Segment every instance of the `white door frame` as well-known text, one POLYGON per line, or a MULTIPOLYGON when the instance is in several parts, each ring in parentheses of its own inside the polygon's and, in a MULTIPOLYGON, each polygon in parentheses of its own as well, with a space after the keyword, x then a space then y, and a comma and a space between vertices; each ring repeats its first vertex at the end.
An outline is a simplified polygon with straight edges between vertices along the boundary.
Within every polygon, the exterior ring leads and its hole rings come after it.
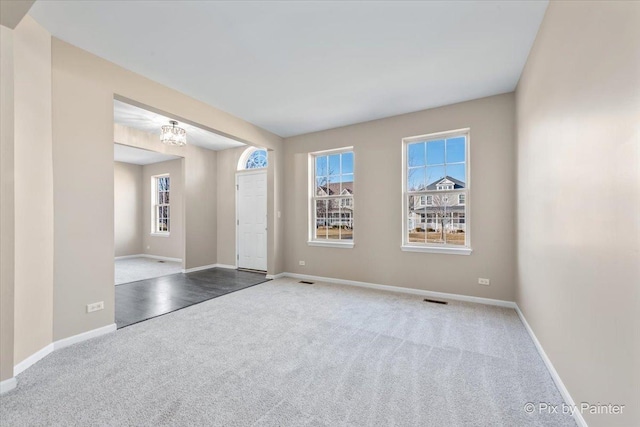
MULTIPOLYGON (((239 219, 238 198, 239 188, 238 179, 240 175, 254 175, 263 174, 268 178, 267 172, 267 168, 262 168, 258 169, 252 169, 236 171, 235 182, 235 201, 236 239, 236 251, 235 269, 239 268, 239 219)), ((265 233, 266 239, 267 251, 265 252, 265 256, 268 266, 268 249, 269 245, 268 236, 268 209, 267 211, 267 217, 266 221, 267 229, 266 228, 267 233, 265 233)), ((267 192, 265 202, 269 203, 268 202, 268 197, 269 189, 267 184, 266 189, 267 192)))

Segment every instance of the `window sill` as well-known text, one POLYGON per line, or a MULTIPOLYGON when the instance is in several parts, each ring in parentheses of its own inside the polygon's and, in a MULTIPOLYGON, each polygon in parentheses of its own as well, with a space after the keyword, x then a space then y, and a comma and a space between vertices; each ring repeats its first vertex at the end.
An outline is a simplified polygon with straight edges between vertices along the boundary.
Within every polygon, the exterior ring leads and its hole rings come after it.
POLYGON ((471 248, 440 247, 428 246, 403 245, 401 246, 402 251, 411 252, 435 253, 446 254, 465 255, 469 255, 473 252, 471 248))
POLYGON ((307 242, 309 246, 325 247, 329 247, 340 248, 350 249, 354 247, 354 243, 352 242, 342 242, 322 241, 312 240, 307 242))
POLYGON ((153 233, 153 232, 149 234, 154 237, 170 237, 170 233, 153 233))

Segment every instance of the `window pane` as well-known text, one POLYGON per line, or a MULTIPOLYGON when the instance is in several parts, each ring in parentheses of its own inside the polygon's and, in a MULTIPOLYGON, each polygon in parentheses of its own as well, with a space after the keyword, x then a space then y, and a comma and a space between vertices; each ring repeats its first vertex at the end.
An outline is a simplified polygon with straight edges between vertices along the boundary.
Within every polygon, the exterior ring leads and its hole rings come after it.
POLYGON ((165 192, 164 197, 165 202, 163 203, 169 204, 170 202, 169 198, 170 194, 169 192, 165 192))
POLYGON ((170 189, 170 179, 169 177, 165 177, 164 179, 165 181, 165 191, 169 191, 170 189))
POLYGON ((465 162, 465 136, 453 138, 446 140, 446 163, 465 162))
POLYGON ((339 175, 340 173, 340 159, 341 155, 339 154, 336 154, 328 156, 328 162, 329 166, 328 172, 329 170, 329 175, 339 175))
POLYGON ((343 153, 342 156, 342 174, 352 174, 353 172, 353 155, 352 151, 347 153, 343 153))
POLYGON ((316 177, 328 176, 328 168, 327 163, 328 159, 327 156, 319 156, 317 157, 316 158, 316 177))
POLYGON ((427 143, 426 154, 427 165, 445 164, 445 144, 444 140, 438 140, 436 141, 431 141, 427 143))
POLYGON ((427 243, 445 244, 464 245, 466 227, 464 219, 466 207, 460 203, 460 193, 446 193, 442 194, 433 194, 433 205, 427 206, 427 243))
POLYGON ((426 178, 427 188, 430 190, 436 190, 436 184, 445 177, 445 166, 432 166, 427 168, 426 174, 427 174, 426 178))
POLYGON ((250 169, 263 168, 267 167, 267 150, 254 150, 250 155, 247 160, 245 167, 246 169, 250 169))
POLYGON ((326 177, 321 177, 323 178, 317 178, 316 181, 316 195, 321 196, 323 196, 327 195, 327 182, 326 177))
POLYGON ((339 239, 340 235, 341 229, 343 225, 340 213, 340 199, 328 199, 327 202, 327 208, 328 226, 327 235, 329 239, 339 239))
POLYGON ((342 183, 341 187, 340 194, 341 195, 353 194, 353 178, 354 180, 353 174, 342 175, 342 183))
POLYGON ((422 167, 417 168, 412 168, 408 169, 408 180, 407 187, 409 191, 418 191, 424 189, 425 185, 425 177, 426 169, 422 167))
POLYGON ((353 240, 353 218, 351 210, 346 209, 343 213, 343 220, 345 224, 341 231, 341 240, 353 240))
POLYGON ((466 187, 466 175, 465 164, 456 164, 452 165, 446 165, 446 174, 450 177, 462 182, 462 184, 457 184, 462 186, 463 188, 466 187))
POLYGON ((425 225, 424 221, 425 207, 423 202, 424 200, 422 196, 409 196, 408 203, 408 209, 407 228, 409 236, 408 237, 408 241, 412 243, 425 243, 425 225))
POLYGON ((426 164, 425 151, 426 143, 423 142, 408 144, 408 167, 423 166, 426 164))
POLYGON ((328 229, 326 200, 316 200, 316 238, 327 239, 327 231, 328 229))

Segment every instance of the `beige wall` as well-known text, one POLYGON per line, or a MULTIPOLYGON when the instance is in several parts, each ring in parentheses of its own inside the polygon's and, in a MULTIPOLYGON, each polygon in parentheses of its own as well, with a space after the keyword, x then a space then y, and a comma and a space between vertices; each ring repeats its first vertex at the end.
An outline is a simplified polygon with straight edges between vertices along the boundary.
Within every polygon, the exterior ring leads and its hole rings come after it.
MULTIPOLYGON (((113 97, 117 95, 157 109, 178 118, 183 118, 253 144, 280 150, 283 139, 256 126, 115 65, 53 37, 53 102, 55 249, 54 339, 60 339, 112 323, 114 318, 113 256, 114 252, 113 221, 113 142, 121 142, 114 138, 113 111, 113 97), (105 310, 86 314, 86 303, 105 301, 105 310), (96 223, 104 224, 101 228, 94 227, 96 223)), ((216 263, 217 246, 216 225, 216 152, 202 149, 202 155, 190 157, 185 154, 185 268, 216 263), (211 224, 209 229, 201 229, 203 223, 211 224)), ((198 150, 194 145, 188 145, 187 150, 198 150)))
POLYGON ((15 120, 15 240, 14 363, 18 363, 49 344, 52 338, 53 270, 53 204, 51 70, 51 43, 49 34, 27 15, 14 31, 15 74, 14 78, 15 120))
POLYGON ((143 254, 143 180, 142 176, 143 166, 120 162, 114 162, 114 223, 115 257, 143 254))
POLYGON ((518 265, 517 302, 573 398, 577 402, 627 404, 622 416, 584 415, 590 426, 623 426, 640 425, 640 306, 639 302, 640 272, 640 2, 551 2, 517 89, 518 157, 518 265))
POLYGON ((0 196, 0 381, 13 377, 14 323, 14 247, 15 241, 14 224, 14 128, 14 58, 13 31, 4 26, 0 26, 0 196))
MULTIPOLYGON (((217 190, 217 153, 191 144, 184 147, 173 147, 160 144, 157 136, 135 129, 115 124, 114 129, 114 141, 117 143, 183 157, 182 164, 181 186, 183 190, 181 195, 183 212, 182 216, 181 251, 182 255, 174 257, 183 259, 183 268, 191 268, 215 264, 217 257, 217 232, 216 228, 217 190)), ((143 233, 150 228, 150 222, 143 226, 143 233)), ((154 244, 165 237, 153 237, 154 244)), ((145 239, 143 241, 143 252, 146 247, 145 239)), ((160 253, 151 253, 156 255, 167 256, 160 253)), ((180 243, 175 243, 176 248, 180 243)))
POLYGON ((397 286, 507 300, 512 300, 515 275, 514 239, 515 171, 514 163, 515 133, 514 94, 506 94, 453 105, 291 138, 285 140, 285 251, 285 271, 397 286), (400 249, 402 238, 401 139, 406 137, 470 127, 471 202, 470 213, 473 254, 469 256, 404 252, 400 249), (307 246, 308 222, 308 152, 353 146, 355 159, 355 247, 350 249, 307 246), (479 277, 491 279, 491 287, 481 286, 476 283, 479 277), (307 262, 304 267, 298 265, 299 259, 307 262))
MULTIPOLYGON (((139 233, 142 238, 142 253, 146 254, 180 259, 184 258, 184 209, 183 158, 142 166, 142 195, 140 199, 142 208, 142 228, 139 233), (152 176, 170 174, 170 232, 168 236, 151 235, 151 224, 152 212, 151 203, 152 197, 151 188, 152 176)), ((211 216, 213 221, 216 216, 211 216)))

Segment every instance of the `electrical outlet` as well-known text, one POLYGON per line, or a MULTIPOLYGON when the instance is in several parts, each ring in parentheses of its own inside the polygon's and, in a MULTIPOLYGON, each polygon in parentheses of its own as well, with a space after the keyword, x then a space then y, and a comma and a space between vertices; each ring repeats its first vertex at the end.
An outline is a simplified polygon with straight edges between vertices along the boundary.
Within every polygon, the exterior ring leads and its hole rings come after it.
POLYGON ((484 278, 479 278, 478 280, 478 284, 483 285, 489 286, 490 284, 490 279, 484 278))
POLYGON ((299 263, 300 266, 305 266, 306 264, 306 262, 302 260, 300 260, 299 263))
POLYGON ((104 308, 104 303, 105 302, 101 301, 99 302, 98 302, 90 304, 87 305, 87 313, 95 312, 96 311, 103 310, 104 308))

